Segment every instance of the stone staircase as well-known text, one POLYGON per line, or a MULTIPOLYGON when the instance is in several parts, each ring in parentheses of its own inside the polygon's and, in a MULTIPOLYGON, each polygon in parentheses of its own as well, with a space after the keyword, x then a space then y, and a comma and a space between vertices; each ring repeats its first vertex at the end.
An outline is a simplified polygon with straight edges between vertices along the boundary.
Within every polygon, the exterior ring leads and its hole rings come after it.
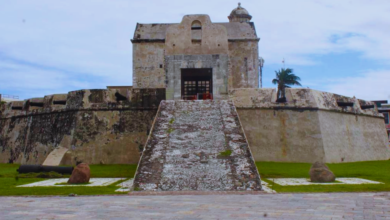
POLYGON ((162 101, 149 137, 144 150, 135 176, 134 191, 243 191, 249 190, 256 191, 261 190, 261 181, 238 117, 237 113, 232 101, 223 100, 219 101, 208 100, 200 101, 162 101))

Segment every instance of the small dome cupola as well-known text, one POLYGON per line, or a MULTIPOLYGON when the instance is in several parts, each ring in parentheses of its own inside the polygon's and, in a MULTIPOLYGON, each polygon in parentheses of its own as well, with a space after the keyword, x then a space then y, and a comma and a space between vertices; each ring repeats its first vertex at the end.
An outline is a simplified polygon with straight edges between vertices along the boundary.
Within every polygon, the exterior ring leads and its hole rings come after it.
POLYGON ((241 3, 238 3, 238 7, 233 10, 228 17, 230 23, 231 22, 248 22, 250 21, 252 17, 248 12, 246 9, 241 7, 241 3))

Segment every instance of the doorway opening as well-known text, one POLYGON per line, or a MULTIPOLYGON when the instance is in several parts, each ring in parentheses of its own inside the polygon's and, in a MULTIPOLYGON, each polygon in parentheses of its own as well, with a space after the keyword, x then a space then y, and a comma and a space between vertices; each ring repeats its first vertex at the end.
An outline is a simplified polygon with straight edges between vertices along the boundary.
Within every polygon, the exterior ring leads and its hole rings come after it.
POLYGON ((195 69, 189 68, 191 69, 181 69, 181 92, 183 100, 198 100, 213 99, 212 92, 212 68, 207 68, 195 69))

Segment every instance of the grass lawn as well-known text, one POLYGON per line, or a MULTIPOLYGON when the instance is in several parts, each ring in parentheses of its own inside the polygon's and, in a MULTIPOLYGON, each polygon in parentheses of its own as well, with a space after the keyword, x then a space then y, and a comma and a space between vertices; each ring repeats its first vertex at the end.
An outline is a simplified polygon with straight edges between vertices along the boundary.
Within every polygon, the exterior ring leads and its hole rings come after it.
MULTIPOLYGON (((340 164, 328 164, 329 168, 335 173, 336 177, 347 177, 362 178, 382 182, 386 184, 347 185, 309 186, 282 186, 272 183, 269 179, 276 178, 309 178, 309 171, 312 164, 304 163, 289 163, 267 162, 255 162, 258 168, 263 181, 270 183, 277 192, 363 192, 386 191, 390 191, 390 161, 375 161, 371 162, 344 163, 340 164)), ((16 164, 0 164, 0 196, 23 195, 68 195, 72 193, 82 195, 124 194, 122 193, 116 193, 118 182, 108 186, 100 187, 73 186, 71 187, 44 187, 22 188, 17 188, 14 186, 45 180, 45 178, 16 178, 17 174, 16 169, 20 166, 16 164)), ((91 171, 91 177, 100 178, 108 177, 117 178, 123 177, 127 179, 133 177, 135 173, 137 165, 90 165, 91 171)))
MULTIPOLYGON (((362 178, 370 180, 382 182, 383 184, 346 185, 333 185, 323 186, 325 185, 317 186, 282 186, 275 184, 272 188, 278 192, 365 192, 386 191, 390 191, 390 160, 386 161, 381 161, 359 162, 351 163, 327 164, 331 171, 338 177, 347 177, 362 178)), ((268 162, 256 162, 262 181, 266 181, 272 185, 273 182, 265 179, 280 178, 310 178, 309 171, 312 164, 304 163, 290 163, 268 162)))
MULTIPOLYGON (((45 180, 45 178, 16 178, 18 173, 16 171, 19 166, 18 164, 0 164, 0 196, 23 195, 68 195, 72 193, 79 195, 91 195, 114 194, 124 194, 115 192, 119 187, 115 186, 119 184, 118 182, 108 186, 98 187, 75 186, 69 187, 44 187, 22 188, 17 188, 14 186, 21 185, 31 183, 39 181, 45 180)), ((133 177, 136 171, 137 165, 90 165, 91 173, 91 177, 99 177, 103 178, 106 177, 119 178, 123 177, 127 179, 133 177)), ((69 176, 63 176, 68 178, 69 176)))

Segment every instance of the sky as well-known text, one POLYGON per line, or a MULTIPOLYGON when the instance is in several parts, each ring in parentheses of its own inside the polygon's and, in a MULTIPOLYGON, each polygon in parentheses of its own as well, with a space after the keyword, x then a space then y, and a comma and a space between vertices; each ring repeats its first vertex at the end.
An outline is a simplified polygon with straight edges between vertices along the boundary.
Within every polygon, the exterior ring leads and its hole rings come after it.
MULTIPOLYGON (((116 85, 132 85, 132 47, 131 40, 137 23, 179 23, 185 14, 208 14, 213 22, 228 22, 227 16, 237 5, 238 1, 226 0, 191 1, 183 0, 162 1, 158 0, 66 0, 0 0, 0 94, 16 95, 23 99, 61 93, 83 89, 100 89, 116 85)), ((275 71, 283 67, 293 69, 295 74, 301 77, 303 87, 369 100, 390 100, 390 0, 241 0, 242 7, 246 8, 251 15, 259 38, 259 54, 265 61, 263 72, 263 88, 276 87, 271 82, 275 75, 275 71)))

